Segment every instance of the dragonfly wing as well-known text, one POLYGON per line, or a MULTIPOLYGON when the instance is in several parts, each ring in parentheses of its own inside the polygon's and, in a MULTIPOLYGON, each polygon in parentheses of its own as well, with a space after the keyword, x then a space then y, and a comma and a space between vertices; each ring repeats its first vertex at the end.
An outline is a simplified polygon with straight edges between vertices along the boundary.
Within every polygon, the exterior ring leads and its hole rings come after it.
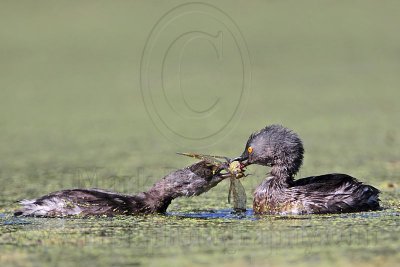
POLYGON ((230 180, 230 184, 228 194, 228 201, 229 205, 231 203, 231 199, 233 188, 234 187, 233 184, 233 179, 235 179, 231 177, 230 180))
POLYGON ((219 156, 214 156, 202 154, 194 153, 187 153, 177 152, 177 154, 186 156, 191 157, 202 160, 208 163, 217 167, 219 167, 224 163, 216 158, 224 158, 219 156))
POLYGON ((231 183, 233 188, 232 190, 233 200, 233 208, 236 210, 246 210, 246 205, 247 199, 245 190, 240 180, 236 179, 231 179, 231 183))

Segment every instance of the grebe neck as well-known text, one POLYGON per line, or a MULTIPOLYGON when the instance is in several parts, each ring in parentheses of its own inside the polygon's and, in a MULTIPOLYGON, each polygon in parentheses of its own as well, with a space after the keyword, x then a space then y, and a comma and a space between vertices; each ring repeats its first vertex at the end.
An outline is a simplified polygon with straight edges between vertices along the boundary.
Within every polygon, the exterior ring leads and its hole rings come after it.
POLYGON ((183 196, 178 192, 174 190, 173 185, 169 179, 166 179, 168 176, 162 179, 156 183, 147 191, 138 195, 142 195, 145 203, 145 207, 151 212, 157 212, 161 213, 165 213, 172 200, 178 197, 183 196))
POLYGON ((158 212, 165 212, 172 200, 179 197, 188 197, 202 194, 223 180, 224 178, 218 175, 214 175, 205 162, 198 162, 184 169, 178 170, 168 175, 153 185, 148 191, 143 193, 145 204, 158 212))
POLYGON ((293 180, 294 173, 289 169, 285 166, 281 165, 276 165, 274 166, 273 166, 270 172, 270 177, 271 175, 276 182, 276 183, 280 184, 283 186, 291 186, 294 182, 294 178, 293 180))

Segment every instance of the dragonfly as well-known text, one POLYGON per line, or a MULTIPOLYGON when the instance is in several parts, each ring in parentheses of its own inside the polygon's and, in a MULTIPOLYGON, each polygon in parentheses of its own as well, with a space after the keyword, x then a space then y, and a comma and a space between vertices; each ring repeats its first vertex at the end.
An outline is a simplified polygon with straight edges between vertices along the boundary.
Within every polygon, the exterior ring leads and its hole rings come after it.
POLYGON ((177 154, 194 158, 202 160, 213 167, 213 174, 218 174, 224 177, 230 178, 230 184, 228 196, 228 203, 230 204, 232 198, 233 209, 235 212, 239 212, 246 211, 246 203, 247 199, 245 190, 242 184, 239 179, 245 176, 243 168, 245 167, 238 161, 231 160, 230 158, 223 156, 208 155, 195 153, 187 153, 177 152, 177 154), (220 173, 224 170, 227 173, 220 173))

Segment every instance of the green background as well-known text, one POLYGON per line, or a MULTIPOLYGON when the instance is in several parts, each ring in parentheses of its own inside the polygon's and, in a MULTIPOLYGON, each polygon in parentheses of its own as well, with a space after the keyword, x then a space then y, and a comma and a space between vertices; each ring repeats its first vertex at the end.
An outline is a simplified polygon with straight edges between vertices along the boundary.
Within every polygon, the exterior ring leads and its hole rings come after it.
MULTIPOLYGON (((146 42, 155 24, 166 13, 183 1, 0 1, 0 265, 5 266, 128 266, 147 265, 162 266, 215 265, 243 266, 309 264, 347 266, 395 266, 400 260, 399 250, 400 110, 399 100, 400 96, 400 3, 395 1, 217 1, 209 3, 223 11, 237 24, 247 45, 251 66, 251 83, 243 109, 223 137, 200 140, 198 145, 191 146, 183 139, 166 138, 148 116, 141 92, 140 64, 146 42), (236 156, 241 152, 250 133, 272 123, 280 123, 296 131, 303 139, 306 151, 304 165, 298 177, 333 172, 348 173, 382 190, 382 211, 368 213, 290 218, 268 216, 257 218, 250 215, 241 220, 228 217, 197 219, 186 216, 231 208, 226 200, 228 183, 224 182, 202 196, 175 200, 168 210, 174 215, 79 219, 14 219, 11 214, 18 200, 37 197, 52 191, 77 187, 96 187, 128 193, 140 192, 171 171, 190 164, 192 160, 173 155, 177 151, 191 151, 236 156)), ((200 45, 185 54, 186 73, 183 78, 193 105, 202 109, 217 98, 230 100, 238 73, 227 52, 223 69, 215 69, 215 55, 200 45)), ((249 204, 252 199, 251 193, 267 173, 264 167, 252 166, 248 171, 253 174, 244 180, 249 204)), ((204 126, 207 131, 218 128, 232 109, 228 104, 225 112, 216 117, 210 116, 204 126)), ((186 122, 181 130, 199 130, 186 122)))

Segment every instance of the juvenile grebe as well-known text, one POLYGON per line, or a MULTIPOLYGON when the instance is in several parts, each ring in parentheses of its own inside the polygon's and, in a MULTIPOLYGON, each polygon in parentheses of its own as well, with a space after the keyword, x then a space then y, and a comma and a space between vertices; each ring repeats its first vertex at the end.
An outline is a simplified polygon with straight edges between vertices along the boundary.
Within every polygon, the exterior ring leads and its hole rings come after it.
POLYGON ((80 215, 106 215, 108 216, 125 214, 123 215, 158 213, 164 213, 173 199, 184 196, 187 197, 202 194, 210 189, 227 177, 215 171, 212 166, 203 161, 201 161, 190 166, 167 175, 146 192, 144 192, 134 195, 127 195, 96 189, 76 189, 57 191, 44 196, 37 199, 21 201, 22 208, 14 213, 14 215, 52 217, 57 216, 80 215))
POLYGON ((365 185, 348 175, 335 173, 309 177, 296 180, 293 179, 294 175, 298 172, 303 160, 303 155, 304 151, 302 142, 296 133, 280 125, 271 125, 251 135, 248 140, 244 152, 237 160, 243 161, 245 165, 256 164, 272 167, 268 177, 257 187, 254 193, 253 207, 255 214, 291 214, 332 213, 350 212, 376 210, 380 208, 379 203, 379 190, 369 185, 365 185))

